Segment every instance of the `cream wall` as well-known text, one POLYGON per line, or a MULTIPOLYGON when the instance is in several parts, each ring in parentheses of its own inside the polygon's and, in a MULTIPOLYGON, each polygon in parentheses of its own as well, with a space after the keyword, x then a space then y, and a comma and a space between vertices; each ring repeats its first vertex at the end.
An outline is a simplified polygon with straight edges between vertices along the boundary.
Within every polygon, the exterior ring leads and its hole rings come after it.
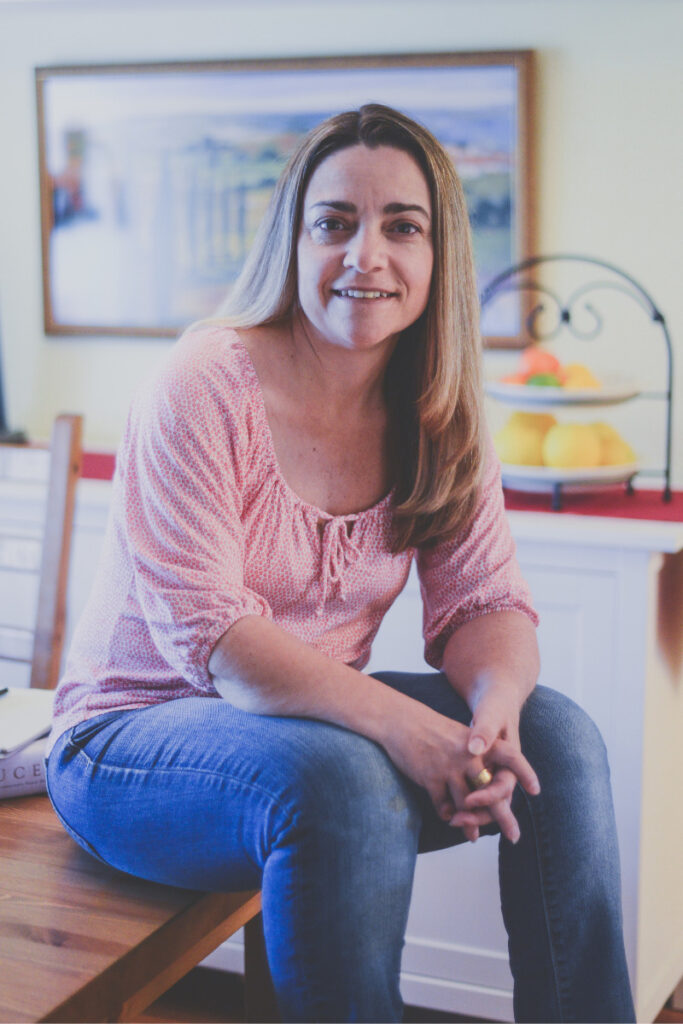
MULTIPOLYGON (((170 343, 162 340, 47 338, 43 332, 34 71, 36 65, 216 58, 528 48, 537 50, 538 252, 573 251, 590 254, 620 265, 648 287, 667 318, 679 354, 676 381, 678 404, 683 400, 683 294, 681 275, 683 133, 681 127, 683 4, 676 0, 321 0, 195 0, 192 4, 161 0, 0 0, 0 323, 10 424, 27 428, 33 437, 46 436, 53 413, 65 409, 84 412, 89 447, 115 447, 134 385, 154 367, 170 343)), ((622 337, 609 339, 617 361, 622 353, 656 384, 661 344, 653 331, 643 334, 627 325, 622 337)), ((660 450, 658 411, 650 402, 619 410, 618 421, 638 449, 657 458, 660 450)), ((683 487, 683 414, 677 410, 674 435, 675 483, 683 487)), ((486 355, 492 373, 505 367, 510 357, 486 355)))

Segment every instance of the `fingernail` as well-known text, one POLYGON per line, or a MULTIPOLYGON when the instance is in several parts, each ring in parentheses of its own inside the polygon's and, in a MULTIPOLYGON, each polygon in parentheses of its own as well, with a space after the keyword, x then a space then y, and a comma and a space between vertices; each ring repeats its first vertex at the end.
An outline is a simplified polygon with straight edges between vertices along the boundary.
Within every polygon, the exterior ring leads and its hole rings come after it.
POLYGON ((515 830, 514 830, 511 837, 511 841, 513 844, 517 844, 520 838, 521 832, 517 829, 515 830))
POLYGON ((468 749, 471 754, 475 755, 479 755, 483 753, 486 747, 485 741, 480 737, 475 737, 468 743, 468 749))

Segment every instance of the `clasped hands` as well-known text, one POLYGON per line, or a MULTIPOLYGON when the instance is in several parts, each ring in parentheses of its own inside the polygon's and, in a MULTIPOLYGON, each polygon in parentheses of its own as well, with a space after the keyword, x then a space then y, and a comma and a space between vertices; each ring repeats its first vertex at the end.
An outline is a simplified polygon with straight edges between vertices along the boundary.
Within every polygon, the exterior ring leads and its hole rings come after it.
MULTIPOLYGON (((452 825, 461 827, 468 840, 476 841, 481 826, 495 821, 506 838, 515 844, 520 836, 519 825, 511 809, 512 796, 518 781, 531 796, 540 793, 539 781, 530 764, 522 754, 519 733, 519 711, 494 692, 481 700, 476 709, 468 730, 467 751, 472 758, 465 768, 466 782, 475 778, 482 768, 488 768, 493 777, 490 783, 465 794, 463 799, 453 806, 453 814, 446 819, 452 825)), ((443 807, 440 813, 444 818, 451 808, 443 807)))
POLYGON ((397 766, 427 790, 440 818, 455 827, 460 827, 469 841, 477 841, 482 826, 495 822, 503 835, 514 844, 520 837, 519 825, 511 809, 512 796, 518 781, 531 796, 540 793, 539 779, 521 751, 519 735, 519 709, 499 693, 492 693, 479 700, 469 727, 447 718, 423 706, 408 727, 410 735, 389 753, 397 766), (471 781, 486 767, 492 775, 491 783, 472 791, 471 781))

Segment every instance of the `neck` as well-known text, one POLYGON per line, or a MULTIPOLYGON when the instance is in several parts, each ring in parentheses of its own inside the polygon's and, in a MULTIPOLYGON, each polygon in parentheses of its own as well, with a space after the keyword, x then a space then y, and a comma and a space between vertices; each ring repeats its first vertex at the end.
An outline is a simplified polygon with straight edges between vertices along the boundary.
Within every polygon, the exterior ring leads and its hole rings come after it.
POLYGON ((331 410, 338 409, 342 411, 369 405, 383 400, 383 388, 385 373, 396 344, 396 338, 369 350, 348 349, 320 338, 300 316, 295 314, 290 324, 290 358, 295 377, 309 398, 314 393, 331 410))

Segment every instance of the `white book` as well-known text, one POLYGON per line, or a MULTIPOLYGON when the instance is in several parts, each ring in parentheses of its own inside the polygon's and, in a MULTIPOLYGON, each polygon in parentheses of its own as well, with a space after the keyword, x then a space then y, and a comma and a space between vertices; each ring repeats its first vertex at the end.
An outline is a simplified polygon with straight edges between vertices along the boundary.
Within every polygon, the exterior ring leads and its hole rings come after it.
POLYGON ((54 691, 49 690, 10 688, 0 691, 0 765, 6 757, 14 755, 38 739, 47 735, 51 727, 54 698, 54 691))
POLYGON ((46 792, 44 756, 47 741, 46 737, 42 737, 13 754, 0 759, 0 800, 11 797, 16 797, 46 792))

